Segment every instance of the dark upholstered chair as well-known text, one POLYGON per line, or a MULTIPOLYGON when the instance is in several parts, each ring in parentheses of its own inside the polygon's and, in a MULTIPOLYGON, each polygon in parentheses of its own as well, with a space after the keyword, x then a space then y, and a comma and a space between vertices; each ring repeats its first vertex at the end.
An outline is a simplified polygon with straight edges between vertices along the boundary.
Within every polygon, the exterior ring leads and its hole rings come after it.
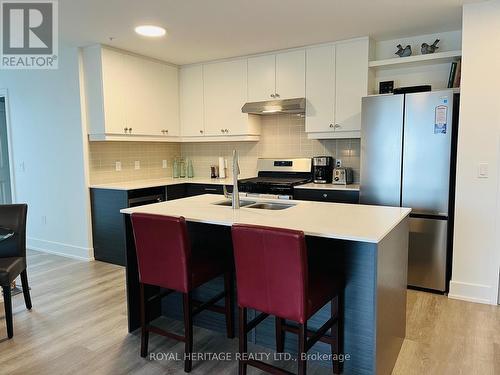
POLYGON ((26 230, 27 208, 27 204, 15 204, 11 205, 0 205, 0 227, 9 229, 13 231, 14 235, 0 243, 0 282, 3 292, 8 339, 13 338, 13 323, 11 293, 11 284, 20 274, 26 307, 28 309, 32 308, 26 269, 27 265, 26 258, 26 230))
POLYGON ((155 333, 181 341, 185 343, 185 372, 190 372, 192 367, 191 354, 193 350, 193 316, 206 309, 225 314, 227 335, 230 339, 234 337, 233 313, 234 311, 232 294, 233 284, 233 273, 231 263, 227 256, 193 250, 188 236, 187 226, 184 217, 172 217, 137 213, 133 213, 131 217, 135 241, 139 273, 141 301, 141 356, 146 357, 148 344, 149 332, 155 333), (165 331, 152 325, 147 321, 148 311, 148 301, 164 296, 171 292, 180 292, 183 296, 184 327, 185 331, 184 336, 165 331), (192 300, 192 291, 201 285, 221 275, 224 275, 224 290, 206 302, 192 300), (146 299, 144 284, 162 287, 165 291, 157 296, 146 299), (226 300, 223 308, 214 304, 222 298, 226 300))
MULTIPOLYGON (((342 314, 341 298, 343 289, 343 278, 333 272, 324 271, 309 264, 304 232, 283 229, 237 224, 232 227, 232 236, 235 261, 239 315, 239 337, 241 358, 247 357, 247 333, 270 315, 276 316, 276 343, 278 352, 284 352, 285 330, 299 335, 298 356, 298 374, 306 374, 307 363, 305 353, 319 340, 329 343, 332 350, 333 372, 337 374, 341 372, 341 364, 338 360, 342 343, 342 314), (307 320, 328 302, 332 304, 331 318, 315 332, 307 331, 307 320), (262 312, 251 321, 247 322, 247 308, 262 312), (288 325, 286 320, 293 321, 296 325, 288 325), (331 335, 325 335, 328 330, 331 330, 331 335)), ((246 374, 247 364, 274 374, 290 374, 285 371, 266 363, 249 358, 239 360, 239 375, 246 374)))

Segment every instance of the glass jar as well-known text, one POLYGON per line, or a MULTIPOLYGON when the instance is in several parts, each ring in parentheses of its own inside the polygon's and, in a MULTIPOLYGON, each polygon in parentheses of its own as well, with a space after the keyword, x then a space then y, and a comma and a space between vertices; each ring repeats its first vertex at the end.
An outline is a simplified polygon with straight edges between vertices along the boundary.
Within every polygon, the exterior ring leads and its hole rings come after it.
POLYGON ((193 164, 191 159, 189 159, 187 165, 187 177, 189 178, 193 178, 194 176, 194 171, 193 164))
POLYGON ((173 164, 173 178, 179 178, 179 163, 178 158, 175 158, 173 164))

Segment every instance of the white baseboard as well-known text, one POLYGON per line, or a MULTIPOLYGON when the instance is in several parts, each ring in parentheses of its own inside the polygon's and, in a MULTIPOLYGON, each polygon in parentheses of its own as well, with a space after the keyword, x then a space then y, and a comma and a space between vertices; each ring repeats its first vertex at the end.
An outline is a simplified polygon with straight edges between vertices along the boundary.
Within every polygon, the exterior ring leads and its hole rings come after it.
POLYGON ((93 248, 88 248, 82 247, 56 242, 44 240, 33 238, 27 237, 27 248, 38 251, 62 256, 80 260, 84 260, 89 261, 94 260, 93 253, 93 248))
POLYGON ((454 281, 452 280, 450 283, 450 290, 447 297, 454 299, 477 303, 497 305, 497 301, 491 301, 491 287, 487 285, 469 283, 454 281))

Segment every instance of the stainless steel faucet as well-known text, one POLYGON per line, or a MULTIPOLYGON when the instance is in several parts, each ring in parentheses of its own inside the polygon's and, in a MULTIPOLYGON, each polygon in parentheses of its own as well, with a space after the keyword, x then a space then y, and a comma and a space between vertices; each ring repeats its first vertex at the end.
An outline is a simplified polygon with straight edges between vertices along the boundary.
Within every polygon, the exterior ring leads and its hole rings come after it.
POLYGON ((232 168, 233 176, 233 193, 228 193, 226 185, 223 185, 223 189, 224 195, 227 199, 231 198, 232 202, 232 209, 240 209, 240 199, 238 187, 238 176, 240 173, 238 154, 236 150, 233 150, 233 164, 232 168))
POLYGON ((238 154, 237 150, 233 150, 233 166, 232 170, 233 174, 233 183, 232 204, 232 208, 235 209, 239 209, 240 207, 240 200, 238 186, 238 176, 240 173, 238 154))

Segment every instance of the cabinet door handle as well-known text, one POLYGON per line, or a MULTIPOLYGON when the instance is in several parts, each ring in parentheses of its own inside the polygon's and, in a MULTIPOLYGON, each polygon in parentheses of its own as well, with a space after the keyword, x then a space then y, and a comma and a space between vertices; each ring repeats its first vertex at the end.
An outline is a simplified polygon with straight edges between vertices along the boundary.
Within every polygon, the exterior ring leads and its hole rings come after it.
POLYGON ((275 93, 275 97, 279 98, 281 96, 277 93, 275 93))
POLYGON ((221 133, 224 133, 224 129, 221 129, 221 133))
POLYGON ((200 130, 200 134, 203 134, 203 130, 200 130))
POLYGON ((277 96, 275 94, 271 94, 270 97, 274 98, 277 96))
POLYGON ((132 128, 129 128, 129 134, 133 133, 132 132, 132 128))
POLYGON ((330 128, 334 128, 334 125, 332 124, 329 125, 330 128))
POLYGON ((165 133, 168 134, 169 130, 168 132, 168 128, 167 130, 166 128, 165 133))
POLYGON ((217 188, 204 188, 205 191, 217 191, 217 188))
POLYGON ((126 126, 124 129, 125 134, 126 133, 128 132, 128 128, 126 126))
POLYGON ((229 133, 229 129, 225 129, 225 132, 226 134, 229 133))
POLYGON ((333 127, 337 128, 341 128, 341 125, 339 124, 335 124, 335 126, 333 127))
POLYGON ((327 198, 328 196, 329 195, 325 193, 324 195, 323 193, 323 198, 327 198))

